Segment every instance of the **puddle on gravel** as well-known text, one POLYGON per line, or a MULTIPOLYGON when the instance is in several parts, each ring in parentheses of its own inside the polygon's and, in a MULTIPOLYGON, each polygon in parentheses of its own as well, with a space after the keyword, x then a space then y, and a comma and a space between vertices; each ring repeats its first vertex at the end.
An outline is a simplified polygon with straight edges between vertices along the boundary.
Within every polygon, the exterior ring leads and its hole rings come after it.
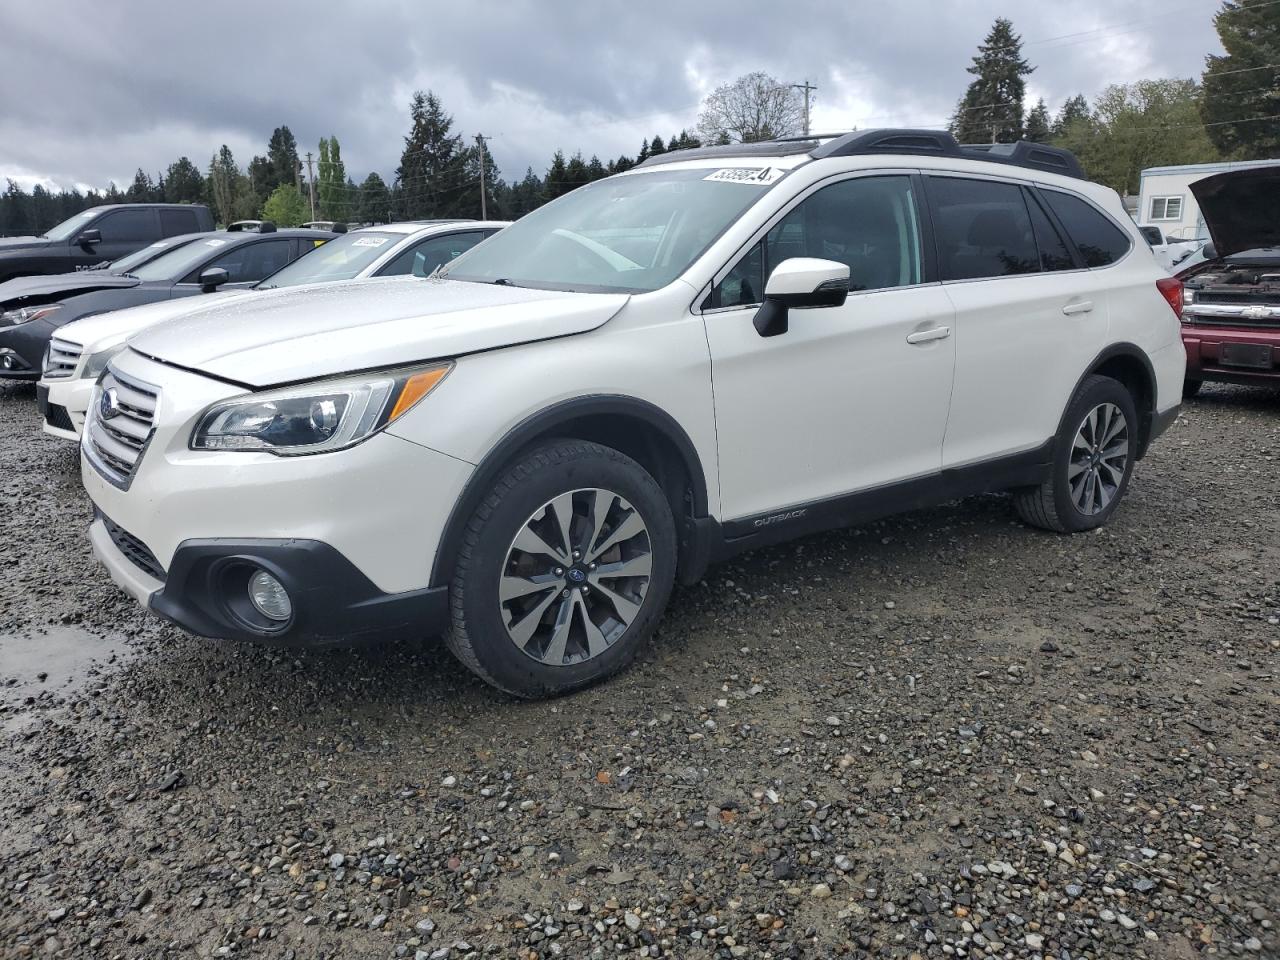
POLYGON ((21 727, 25 721, 27 699, 47 692, 60 699, 77 692, 89 683, 118 669, 132 656, 133 648, 119 635, 102 636, 76 626, 52 626, 8 634, 0 634, 0 714, 0 729, 9 730, 21 727))

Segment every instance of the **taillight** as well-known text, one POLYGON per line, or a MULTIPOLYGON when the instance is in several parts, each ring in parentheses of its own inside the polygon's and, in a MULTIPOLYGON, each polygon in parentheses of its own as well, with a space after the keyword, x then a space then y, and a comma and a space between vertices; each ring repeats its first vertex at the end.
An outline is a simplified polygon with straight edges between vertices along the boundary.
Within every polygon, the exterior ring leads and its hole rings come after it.
POLYGON ((1157 280, 1156 285, 1160 293, 1177 316, 1181 318, 1183 307, 1183 282, 1173 277, 1166 277, 1157 280))

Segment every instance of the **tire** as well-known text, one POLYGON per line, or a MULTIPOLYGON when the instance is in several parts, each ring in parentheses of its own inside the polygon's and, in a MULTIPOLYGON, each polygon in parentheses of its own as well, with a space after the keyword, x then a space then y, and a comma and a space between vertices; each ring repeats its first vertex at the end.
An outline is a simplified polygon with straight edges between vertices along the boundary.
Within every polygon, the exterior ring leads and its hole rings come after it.
POLYGON ((625 668, 655 628, 671 595, 676 565, 676 529, 669 503, 654 479, 635 461, 616 450, 588 441, 558 440, 534 448, 509 465, 467 523, 450 589, 452 629, 446 642, 461 662, 488 683, 514 696, 529 699, 560 695, 593 684, 625 668), (560 515, 570 516, 567 549, 560 515))
POLYGON ((1091 375, 1082 383, 1069 403, 1056 439, 1050 477, 1040 485, 1015 491, 1014 504, 1019 517, 1030 525, 1061 533, 1081 532, 1101 527, 1109 521, 1128 488, 1137 452, 1139 423, 1133 398, 1124 385, 1108 377, 1091 375), (1105 440, 1115 422, 1114 411, 1123 418, 1123 433, 1101 448, 1086 442, 1079 447, 1076 440, 1090 441, 1089 417, 1099 416, 1094 422, 1105 440), (1090 492, 1089 473, 1094 475, 1090 492))
POLYGON ((1183 399, 1190 399, 1195 397, 1200 391, 1203 385, 1203 380, 1198 380, 1188 379, 1184 381, 1182 393, 1183 399))

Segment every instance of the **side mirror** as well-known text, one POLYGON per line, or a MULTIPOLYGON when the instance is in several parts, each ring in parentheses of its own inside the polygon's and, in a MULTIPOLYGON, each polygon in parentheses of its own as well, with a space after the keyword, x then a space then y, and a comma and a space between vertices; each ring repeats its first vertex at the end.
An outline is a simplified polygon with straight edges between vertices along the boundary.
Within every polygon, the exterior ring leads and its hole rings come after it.
POLYGON ((771 274, 766 284, 764 301, 753 321, 758 334, 763 337, 771 337, 786 333, 789 328, 789 310, 842 306, 848 295, 850 271, 848 265, 828 260, 813 258, 790 258, 780 263, 771 274))
POLYGON ((94 228, 82 231, 76 238, 76 243, 81 246, 88 247, 93 246, 101 242, 101 233, 99 229, 94 228))
POLYGON ((204 270, 199 276, 199 281, 202 293, 212 293, 221 285, 229 281, 229 275, 226 269, 214 267, 204 270))

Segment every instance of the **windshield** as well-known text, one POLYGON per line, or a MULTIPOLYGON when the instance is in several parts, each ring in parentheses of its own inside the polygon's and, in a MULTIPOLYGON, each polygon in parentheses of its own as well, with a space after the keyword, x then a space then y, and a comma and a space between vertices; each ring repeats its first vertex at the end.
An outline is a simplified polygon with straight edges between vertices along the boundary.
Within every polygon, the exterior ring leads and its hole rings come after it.
POLYGON ((319 246, 265 279, 258 286, 261 290, 305 284, 338 281, 352 279, 395 244, 404 235, 384 232, 361 231, 340 236, 319 246))
POLYGON ((463 255, 441 274, 453 279, 561 290, 596 292, 649 292, 663 287, 681 275, 696 258, 782 175, 782 171, 757 168, 722 170, 703 169, 665 170, 614 177, 586 185, 535 211, 463 255))
POLYGON ((214 255, 219 249, 228 246, 229 240, 214 237, 203 240, 198 240, 159 256, 144 265, 133 270, 132 275, 144 281, 179 281, 207 258, 214 255))
POLYGON ((48 239, 56 241, 67 240, 84 228, 86 222, 96 216, 98 211, 92 209, 84 211, 69 218, 52 228, 42 235, 48 239))
POLYGON ((163 254, 179 248, 192 241, 189 239, 164 239, 151 244, 131 254, 110 263, 107 268, 111 273, 119 275, 132 272, 134 269, 163 254))

